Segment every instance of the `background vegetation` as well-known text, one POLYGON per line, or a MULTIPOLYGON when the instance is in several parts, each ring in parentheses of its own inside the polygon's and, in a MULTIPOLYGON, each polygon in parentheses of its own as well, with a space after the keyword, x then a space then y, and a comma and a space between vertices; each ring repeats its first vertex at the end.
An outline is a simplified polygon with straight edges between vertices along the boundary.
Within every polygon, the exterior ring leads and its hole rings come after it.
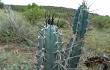
MULTIPOLYGON (((71 26, 70 26, 73 21, 73 18, 75 13, 75 9, 59 7, 45 6, 38 6, 38 5, 34 3, 30 4, 27 6, 14 5, 10 5, 10 7, 13 9, 9 9, 8 12, 4 9, 4 5, 2 2, 0 2, 0 70, 36 70, 36 59, 35 54, 36 52, 37 38, 39 30, 42 28, 45 23, 45 14, 52 13, 50 14, 54 14, 56 22, 59 20, 58 26, 63 34, 63 39, 65 42, 69 40, 72 34, 71 26), (60 20, 59 18, 60 16, 60 20)), ((89 28, 85 37, 86 38, 85 42, 85 46, 84 51, 86 50, 83 55, 82 57, 86 58, 86 57, 98 55, 102 55, 108 53, 110 53, 110 18, 108 15, 104 16, 98 15, 100 14, 91 13, 90 16, 90 23, 89 28)), ((78 66, 80 67, 79 70, 87 70, 82 63, 78 66), (86 69, 83 69, 84 68, 86 69)), ((9 6, 7 5, 5 5, 5 6, 9 6)))

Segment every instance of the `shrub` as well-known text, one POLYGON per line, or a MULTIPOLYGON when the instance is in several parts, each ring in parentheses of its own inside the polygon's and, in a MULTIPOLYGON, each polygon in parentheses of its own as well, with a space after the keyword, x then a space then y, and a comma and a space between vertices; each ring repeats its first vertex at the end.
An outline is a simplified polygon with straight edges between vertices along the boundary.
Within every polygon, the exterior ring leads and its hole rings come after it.
POLYGON ((68 28, 69 26, 69 22, 63 19, 60 19, 59 22, 58 26, 60 26, 62 28, 68 28))
POLYGON ((3 8, 4 2, 3 4, 0 0, 0 8, 3 9, 3 8))
POLYGON ((10 15, 10 12, 5 14, 1 20, 0 18, 0 23, 1 21, 0 26, 0 41, 10 42, 19 43, 28 44, 30 47, 30 42, 35 42, 36 41, 37 33, 38 29, 37 31, 38 28, 35 26, 30 25, 20 13, 14 12, 11 13, 13 15, 10 15), (7 14, 8 18, 7 19, 6 15, 7 14))
POLYGON ((36 24, 36 22, 38 22, 44 15, 45 10, 38 6, 37 4, 33 3, 32 4, 32 5, 29 4, 26 9, 24 13, 25 16, 28 21, 32 24, 36 24))
POLYGON ((94 27, 97 27, 99 29, 106 28, 110 28, 110 17, 109 16, 105 16, 93 15, 95 16, 91 16, 91 21, 94 27))

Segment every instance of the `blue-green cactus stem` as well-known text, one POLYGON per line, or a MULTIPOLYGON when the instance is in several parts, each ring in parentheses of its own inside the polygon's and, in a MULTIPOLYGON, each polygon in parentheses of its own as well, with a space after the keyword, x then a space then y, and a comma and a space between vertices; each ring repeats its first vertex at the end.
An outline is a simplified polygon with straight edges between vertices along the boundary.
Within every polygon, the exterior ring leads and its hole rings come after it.
POLYGON ((76 34, 78 30, 78 33, 81 38, 83 38, 86 31, 87 26, 88 24, 89 16, 89 12, 87 6, 85 4, 84 2, 84 4, 80 6, 76 12, 74 19, 73 26, 73 33, 76 34))
POLYGON ((77 10, 75 16, 73 26, 72 25, 74 37, 72 38, 71 39, 68 45, 69 50, 67 51, 69 55, 68 57, 70 57, 69 64, 69 68, 71 68, 76 69, 79 62, 81 51, 81 47, 84 47, 84 43, 83 39, 84 41, 84 36, 86 32, 87 27, 89 18, 89 13, 87 7, 85 3, 83 3, 77 10))
MULTIPOLYGON (((61 33, 56 30, 58 29, 57 26, 48 24, 44 29, 42 29, 41 33, 44 37, 44 39, 40 40, 38 41, 40 42, 38 42, 40 46, 38 47, 42 47, 45 48, 45 54, 44 52, 45 56, 44 62, 43 66, 44 64, 44 70, 58 70, 58 66, 56 66, 57 58, 56 57, 57 53, 53 53, 60 49, 57 48, 61 48, 62 44, 62 38, 60 34, 61 33)), ((40 35, 39 35, 40 37, 42 36, 40 35)))

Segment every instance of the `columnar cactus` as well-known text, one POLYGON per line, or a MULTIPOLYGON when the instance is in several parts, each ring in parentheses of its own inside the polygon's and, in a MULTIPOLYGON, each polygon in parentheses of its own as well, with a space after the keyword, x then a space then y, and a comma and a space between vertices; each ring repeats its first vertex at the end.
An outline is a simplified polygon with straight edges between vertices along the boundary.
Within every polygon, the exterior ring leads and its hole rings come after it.
POLYGON ((85 1, 76 11, 76 13, 74 18, 73 27, 72 25, 74 35, 75 34, 79 34, 77 35, 81 37, 79 38, 83 38, 85 33, 86 33, 86 29, 88 24, 89 16, 89 12, 87 7, 85 3, 85 1))
POLYGON ((61 56, 62 55, 59 55, 60 50, 62 45, 62 36, 60 32, 58 31, 58 27, 54 25, 53 24, 53 17, 52 20, 49 18, 47 23, 45 27, 43 28, 39 34, 38 39, 38 50, 37 54, 38 52, 37 61, 37 70, 58 70, 59 69, 58 62, 58 61, 61 56))
POLYGON ((88 24, 89 14, 88 9, 85 3, 85 1, 77 10, 75 16, 73 26, 72 25, 73 31, 73 36, 69 42, 67 46, 66 50, 62 50, 62 34, 58 31, 58 27, 54 25, 53 26, 54 20, 54 18, 50 19, 50 16, 46 22, 46 26, 39 32, 38 41, 38 45, 37 49, 38 47, 37 58, 37 70, 75 70, 77 68, 77 64, 78 64, 81 52, 81 48, 84 47, 84 36, 86 32, 86 29, 88 24))
POLYGON ((73 30, 73 34, 74 34, 73 38, 71 38, 70 43, 69 41, 68 48, 70 50, 67 50, 69 55, 67 56, 70 57, 69 64, 69 68, 75 69, 76 67, 77 69, 77 64, 78 64, 81 52, 81 47, 84 47, 84 41, 83 43, 85 33, 86 33, 87 26, 88 24, 89 14, 88 9, 85 3, 85 1, 76 11, 76 13, 74 18, 73 27, 72 25, 73 30))

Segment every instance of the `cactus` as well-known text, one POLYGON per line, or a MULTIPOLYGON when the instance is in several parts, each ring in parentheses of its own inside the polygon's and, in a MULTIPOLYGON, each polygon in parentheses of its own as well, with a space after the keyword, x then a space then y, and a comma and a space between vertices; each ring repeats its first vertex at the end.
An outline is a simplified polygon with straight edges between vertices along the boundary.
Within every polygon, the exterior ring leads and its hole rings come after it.
POLYGON ((58 27, 52 24, 55 23, 53 21, 53 17, 52 20, 49 18, 47 23, 45 27, 43 28, 39 34, 38 39, 38 50, 37 55, 38 53, 37 58, 37 70, 58 70, 59 68, 57 61, 60 59, 58 58, 62 56, 60 55, 59 57, 59 53, 62 45, 62 36, 60 32, 58 31, 58 27))
POLYGON ((72 25, 73 31, 73 33, 76 34, 76 33, 81 37, 79 38, 83 38, 86 31, 87 25, 88 25, 89 15, 88 9, 85 3, 85 1, 78 9, 76 12, 74 19, 73 26, 72 25))
POLYGON ((59 28, 58 27, 54 25, 54 18, 50 19, 50 15, 48 19, 47 21, 46 19, 46 24, 43 29, 39 32, 38 41, 38 45, 37 50, 38 48, 37 57, 37 70, 75 70, 77 67, 80 57, 81 52, 81 48, 84 47, 84 36, 86 32, 86 29, 88 24, 89 14, 88 9, 85 3, 85 1, 77 10, 75 15, 74 22, 72 27, 73 31, 73 36, 67 45, 67 48, 65 50, 61 50, 63 49, 62 46, 63 44, 62 39, 62 35, 58 30, 59 28))
POLYGON ((75 69, 76 67, 77 69, 77 64, 78 64, 81 52, 81 48, 84 47, 84 43, 83 39, 84 41, 84 36, 86 32, 87 26, 88 25, 89 13, 86 5, 84 1, 83 3, 77 10, 74 18, 74 22, 72 27, 73 29, 73 33, 74 35, 72 39, 71 37, 71 39, 68 45, 67 45, 69 50, 67 50, 68 54, 69 54, 68 57, 70 57, 69 62, 69 68, 75 69))

